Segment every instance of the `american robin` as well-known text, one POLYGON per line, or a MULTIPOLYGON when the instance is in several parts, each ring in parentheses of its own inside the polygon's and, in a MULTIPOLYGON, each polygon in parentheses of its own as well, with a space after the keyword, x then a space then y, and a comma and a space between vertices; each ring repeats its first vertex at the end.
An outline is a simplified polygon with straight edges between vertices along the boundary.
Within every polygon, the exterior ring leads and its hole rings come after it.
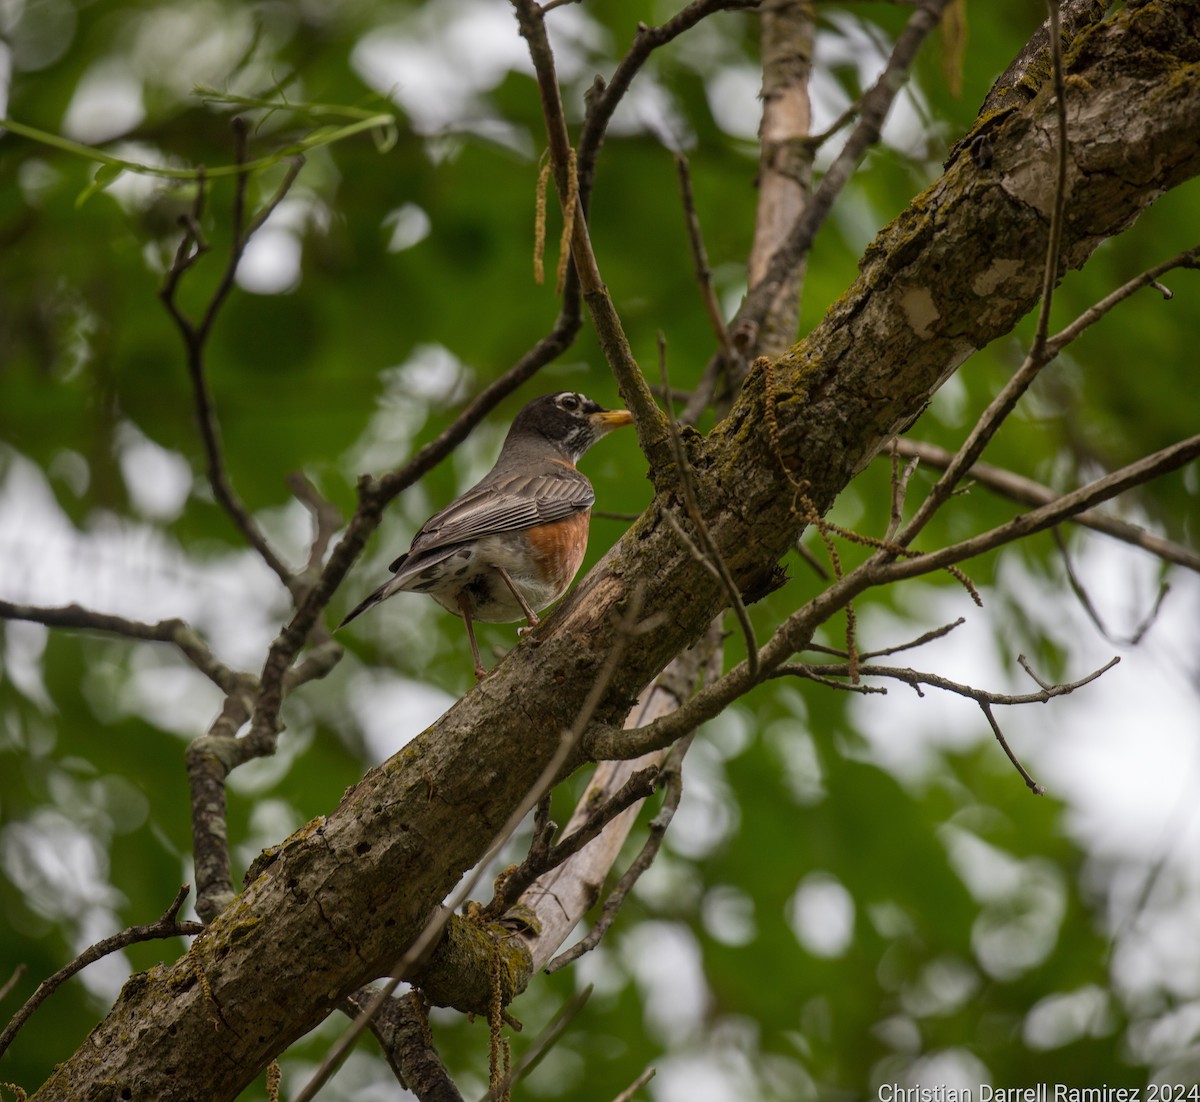
POLYGON ((537 613, 562 596, 578 571, 586 551, 593 487, 575 464, 594 442, 613 429, 633 423, 629 411, 608 411, 580 393, 560 392, 532 400, 516 415, 494 467, 482 480, 430 519, 418 530, 409 550, 389 566, 394 575, 347 615, 339 628, 373 606, 400 591, 426 593, 465 622, 478 678, 485 676, 472 621, 500 623, 526 619, 530 628, 539 624, 537 613))

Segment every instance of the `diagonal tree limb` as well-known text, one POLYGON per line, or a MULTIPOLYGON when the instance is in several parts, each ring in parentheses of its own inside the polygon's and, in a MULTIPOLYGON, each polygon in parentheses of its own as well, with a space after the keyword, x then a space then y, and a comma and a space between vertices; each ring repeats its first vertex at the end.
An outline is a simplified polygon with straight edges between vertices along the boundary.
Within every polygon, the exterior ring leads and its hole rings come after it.
MULTIPOLYGON (((918 576, 954 564, 1054 526, 1091 507, 1200 457, 1200 436, 1195 436, 1129 465, 996 528, 948 547, 897 561, 889 561, 887 552, 879 552, 812 600, 786 620, 759 651, 761 678, 780 666, 795 651, 806 648, 816 627, 866 589, 918 576)), ((636 731, 601 728, 589 732, 584 744, 591 756, 600 759, 636 757, 660 749, 712 717, 755 684, 747 662, 740 663, 716 683, 703 690, 673 714, 636 731)))
POLYGON ((345 1057, 355 1040, 368 1026, 400 983, 413 975, 436 945, 451 916, 466 901, 486 866, 496 857, 527 815, 548 793, 576 748, 611 680, 629 640, 640 630, 641 600, 635 595, 619 624, 616 643, 608 654, 595 682, 591 685, 571 726, 561 733, 555 753, 544 765, 537 779, 510 813, 471 875, 460 884, 447 904, 437 908, 391 969, 388 980, 328 1051, 321 1064, 295 1098, 295 1102, 309 1102, 345 1057))
MULTIPOLYGON (((1073 523, 1100 532, 1147 551, 1162 560, 1200 573, 1200 554, 1191 548, 1159 536, 1137 525, 1112 515, 1094 510, 1086 510, 1070 518, 1073 523)), ((1056 500, 1059 495, 1049 487, 1012 471, 979 461, 967 469, 965 477, 1008 499, 1030 506, 1042 506, 1056 500)), ((902 455, 914 458, 936 469, 946 469, 955 454, 937 445, 900 436, 895 442, 896 449, 902 455)))

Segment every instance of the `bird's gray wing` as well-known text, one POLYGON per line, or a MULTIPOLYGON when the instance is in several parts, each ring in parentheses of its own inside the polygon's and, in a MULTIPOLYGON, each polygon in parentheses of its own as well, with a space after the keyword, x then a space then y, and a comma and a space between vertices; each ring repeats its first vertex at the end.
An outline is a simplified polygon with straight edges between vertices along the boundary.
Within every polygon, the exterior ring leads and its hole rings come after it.
POLYGON ((595 499, 594 490, 585 475, 564 463, 547 463, 534 470, 486 478, 427 521, 414 538, 408 553, 395 561, 389 569, 396 571, 406 566, 415 568, 417 562, 438 549, 505 532, 513 531, 559 520, 591 507, 595 499))

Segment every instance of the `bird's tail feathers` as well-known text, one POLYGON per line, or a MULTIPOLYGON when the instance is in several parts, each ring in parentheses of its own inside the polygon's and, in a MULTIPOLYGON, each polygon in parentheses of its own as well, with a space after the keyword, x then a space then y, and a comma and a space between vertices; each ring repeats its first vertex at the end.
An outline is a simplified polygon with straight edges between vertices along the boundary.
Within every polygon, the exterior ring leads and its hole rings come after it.
POLYGON ((400 589, 396 584, 396 580, 394 576, 374 591, 344 617, 335 630, 339 630, 361 614, 389 597, 400 589))

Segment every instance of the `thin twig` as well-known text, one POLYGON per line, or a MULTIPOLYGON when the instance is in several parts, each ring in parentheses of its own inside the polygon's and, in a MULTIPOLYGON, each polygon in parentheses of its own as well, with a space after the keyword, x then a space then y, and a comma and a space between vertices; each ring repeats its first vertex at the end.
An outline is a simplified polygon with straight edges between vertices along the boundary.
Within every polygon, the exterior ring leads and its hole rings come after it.
POLYGON ((855 673, 862 677, 890 678, 911 685, 921 696, 921 686, 933 687, 971 699, 981 708, 998 742, 1034 795, 1044 795, 1044 789, 1033 779, 1012 750, 1002 732, 992 710, 993 706, 1008 706, 1042 703, 1071 693, 1095 680, 1119 663, 1120 657, 1115 657, 1103 666, 1071 683, 1050 684, 1036 674, 1023 654, 1017 661, 1039 686, 1039 692, 1022 694, 1004 694, 980 689, 937 675, 906 668, 869 665, 860 665, 854 671, 850 664, 802 665, 780 666, 772 675, 790 673, 837 686, 836 677, 850 677, 855 673))
POLYGON ((664 442, 663 417, 632 353, 622 325, 599 272, 580 195, 580 183, 577 176, 573 187, 571 171, 572 154, 552 50, 547 36, 543 12, 534 0, 513 0, 521 35, 526 39, 537 79, 556 187, 565 218, 571 210, 571 252, 575 270, 605 358, 616 379, 621 396, 633 414, 639 443, 652 465, 664 442))
POLYGON ((1152 607, 1131 635, 1124 637, 1117 637, 1108 629, 1090 597, 1085 586, 1076 573, 1066 541, 1060 529, 1055 527, 1052 532, 1071 588, 1084 611, 1096 628, 1105 639, 1117 645, 1135 646, 1139 643, 1158 615, 1170 587, 1165 581, 1160 584, 1156 599, 1152 607))
MULTIPOLYGON (((909 668, 867 664, 860 665, 859 672, 862 677, 885 678, 900 681, 916 688, 924 686, 938 689, 971 699, 977 703, 999 706, 1017 706, 1038 703, 1046 703, 1052 699, 1070 694, 1096 680, 1120 662, 1119 656, 1081 678, 1068 683, 1049 683, 1037 676, 1032 670, 1023 654, 1017 661, 1039 685, 1038 692, 1009 694, 980 689, 939 675, 909 668)), ((849 664, 816 664, 810 667, 831 677, 849 677, 849 664)))
POLYGON ((884 582, 925 574, 929 569, 958 562, 1076 517, 1087 510, 1130 489, 1183 466, 1200 456, 1200 436, 1193 436, 1138 460, 1107 475, 982 534, 938 550, 879 567, 879 581, 884 582))
POLYGON ((633 81, 654 51, 669 43, 717 11, 755 8, 760 0, 693 0, 661 25, 638 24, 632 43, 607 82, 598 79, 587 98, 587 109, 579 141, 580 193, 586 209, 593 181, 596 159, 610 121, 633 81))
MULTIPOLYGON (((1055 336, 1035 341, 1020 368, 988 406, 915 515, 893 541, 907 547, 940 506, 948 499, 967 472, 977 467, 978 457, 1038 374, 1062 349, 1121 302, 1165 272, 1178 267, 1197 267, 1200 248, 1192 247, 1133 278, 1087 310, 1055 336)), ((1043 298, 1039 321, 1039 333, 1048 318, 1048 302, 1043 298)), ((1052 271, 1047 263, 1046 273, 1052 271)))
POLYGON ((198 236, 205 195, 205 180, 199 180, 196 198, 172 266, 165 277, 158 295, 178 328, 185 347, 187 369, 192 386, 196 417, 206 457, 208 479, 214 496, 249 543, 269 567, 295 595, 297 582, 292 572, 275 551, 246 506, 234 490, 224 458, 215 406, 205 368, 205 348, 214 324, 235 283, 237 269, 249 241, 287 194, 303 165, 303 157, 293 157, 278 190, 247 226, 245 204, 250 172, 247 156, 247 126, 243 119, 235 118, 232 123, 235 135, 237 172, 234 185, 232 238, 226 266, 197 324, 182 311, 176 296, 181 279, 206 249, 198 236))
POLYGON ((899 465, 900 452, 896 446, 899 437, 892 441, 889 451, 892 461, 892 471, 891 484, 892 488, 890 518, 884 539, 885 543, 892 542, 896 533, 899 529, 903 518, 903 509, 909 483, 918 466, 918 459, 912 458, 901 469, 899 465))
MULTIPOLYGON (((1104 534, 1145 550, 1163 560, 1200 573, 1200 554, 1191 548, 1168 540, 1137 525, 1103 512, 1088 510, 1070 517, 1071 522, 1104 534)), ((1057 492, 1042 484, 1006 469, 978 461, 964 472, 964 476, 998 494, 1025 505, 1042 506, 1057 500, 1057 492)), ((937 469, 944 469, 954 460, 954 453, 934 444, 898 436, 892 444, 900 454, 909 456, 937 469)))
POLYGON ((535 821, 534 839, 526 858, 521 865, 507 872, 498 884, 493 898, 481 913, 483 921, 494 920, 504 914, 535 880, 560 865, 601 834, 610 822, 630 807, 652 795, 659 783, 661 768, 651 765, 633 774, 618 791, 593 811, 577 829, 553 846, 543 845, 548 832, 539 832, 535 821))
MULTIPOLYGON (((747 655, 752 677, 756 677, 758 672, 758 647, 754 629, 740 592, 730 570, 714 540, 701 511, 692 470, 670 402, 666 406, 666 424, 678 474, 679 487, 686 511, 704 551, 704 561, 710 564, 721 581, 745 638, 747 655)), ((660 332, 658 339, 660 372, 664 388, 669 388, 664 337, 660 332)))
POLYGON ((965 623, 965 618, 960 618, 924 633, 911 641, 894 646, 866 652, 859 655, 861 660, 867 660, 922 647, 935 640, 944 637, 957 628, 965 623))
POLYGON ((313 518, 313 535, 308 562, 303 573, 306 578, 313 578, 318 574, 333 537, 343 525, 343 518, 340 510, 320 493, 308 477, 301 472, 294 472, 288 476, 288 485, 292 492, 309 510, 313 518))
MULTIPOLYGON (((1076 339, 1088 328, 1096 323, 1115 307, 1141 289, 1147 287, 1163 290, 1158 282, 1158 277, 1176 268, 1195 269, 1200 266, 1200 246, 1193 246, 1182 251, 1135 276, 1083 312, 1067 326, 1047 341, 1047 348, 1056 353, 1076 339)), ((1169 291, 1164 297, 1168 299, 1174 297, 1169 291)))
POLYGON ((1012 750, 993 714, 990 704, 981 701, 979 705, 989 724, 997 741, 1032 793, 1039 796, 1045 794, 1045 788, 1035 781, 1012 750))
MULTIPOLYGON (((736 354, 713 286, 712 277, 698 215, 696 211, 688 160, 682 153, 676 153, 674 157, 680 188, 683 209, 696 277, 704 307, 720 348, 726 359, 731 361, 736 354)), ((666 401, 670 405, 669 396, 666 401)))
POLYGON ((93 631, 117 635, 136 640, 172 643, 190 663, 226 693, 238 691, 245 676, 220 663, 197 633, 181 619, 173 618, 151 624, 91 610, 75 604, 57 607, 31 606, 0 600, 0 619, 26 620, 52 627, 93 631))
POLYGON ((613 1102, 631 1102, 635 1094, 653 1078, 656 1072, 655 1068, 651 1066, 646 1068, 632 1083, 615 1097, 613 1102))
POLYGON ((830 576, 829 572, 816 554, 812 551, 798 539, 793 545, 796 552, 813 570, 821 580, 828 581, 830 576))
POLYGON ((545 967, 547 974, 559 970, 594 948, 614 922, 621 907, 638 880, 657 855, 682 797, 682 760, 694 736, 694 732, 679 740, 662 766, 661 778, 665 791, 662 807, 648 825, 647 839, 638 855, 606 899, 600 915, 588 934, 569 949, 553 958, 545 967))
POLYGON ((2 985, 0 985, 0 1001, 1 1003, 18 984, 27 970, 27 965, 20 963, 15 968, 13 973, 7 981, 2 985))
POLYGON ((817 232, 832 208, 834 201, 847 184, 865 153, 879 138, 884 120, 922 43, 936 25, 949 0, 922 0, 899 36, 882 73, 862 99, 862 111, 858 122, 815 190, 803 214, 773 256, 761 281, 749 291, 730 327, 734 333, 743 328, 761 326, 777 294, 801 258, 806 255, 817 232))
POLYGON ((14 1015, 0 1036, 0 1056, 7 1050, 18 1032, 37 1008, 67 980, 90 964, 135 943, 178 936, 194 936, 203 932, 203 925, 196 922, 178 920, 177 915, 191 887, 185 884, 160 918, 152 923, 130 927, 119 933, 103 939, 88 947, 73 960, 41 983, 34 993, 14 1015))

